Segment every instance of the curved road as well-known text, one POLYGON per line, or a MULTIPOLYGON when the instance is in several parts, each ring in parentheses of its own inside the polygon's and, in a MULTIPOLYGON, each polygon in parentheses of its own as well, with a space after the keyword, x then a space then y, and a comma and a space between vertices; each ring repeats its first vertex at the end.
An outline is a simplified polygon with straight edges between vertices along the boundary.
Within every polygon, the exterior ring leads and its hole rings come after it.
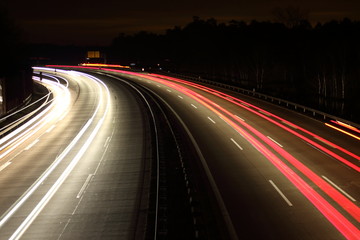
MULTIPOLYGON (((49 126, 17 148, 0 162, 5 168, 1 171, 0 178, 2 195, 0 205, 4 217, 11 206, 50 165, 71 141, 96 111, 93 123, 88 128, 99 131, 64 182, 44 204, 26 227, 17 231, 25 239, 57 239, 90 238, 139 239, 146 235, 146 226, 151 226, 141 208, 145 203, 144 193, 149 193, 150 167, 144 159, 153 159, 154 140, 152 136, 152 121, 148 106, 134 89, 152 97, 176 123, 175 134, 185 133, 193 150, 188 149, 181 143, 183 154, 193 151, 193 157, 183 158, 186 171, 184 183, 198 187, 188 188, 192 213, 194 237, 245 239, 359 239, 360 213, 358 203, 360 196, 359 160, 360 156, 359 140, 334 130, 320 122, 299 114, 253 98, 160 75, 142 74, 107 69, 101 70, 88 68, 83 70, 105 81, 105 85, 89 76, 73 72, 56 73, 67 74, 76 79, 69 88, 73 96, 71 111, 53 127, 49 126), (221 233, 213 236, 206 226, 207 218, 213 218, 212 222, 221 233), (100 121, 104 121, 99 130, 96 124, 100 121)), ((63 171, 76 157, 92 132, 86 131, 59 165, 42 183, 17 211, 0 228, 0 236, 7 238, 11 236, 61 175, 63 171)))
MULTIPOLYGON (((70 101, 68 108, 54 111, 70 110, 63 116, 49 120, 37 132, 6 155, 1 158, 0 190, 2 194, 0 200, 1 219, 0 232, 1 239, 16 239, 20 237, 24 239, 100 239, 121 238, 130 239, 145 235, 144 217, 141 213, 144 189, 148 188, 145 174, 148 169, 145 159, 152 158, 149 121, 144 103, 128 88, 115 85, 107 86, 101 82, 86 75, 73 72, 52 71, 42 70, 62 79, 67 79, 69 83, 70 101)), ((55 96, 61 106, 68 100, 55 96)))

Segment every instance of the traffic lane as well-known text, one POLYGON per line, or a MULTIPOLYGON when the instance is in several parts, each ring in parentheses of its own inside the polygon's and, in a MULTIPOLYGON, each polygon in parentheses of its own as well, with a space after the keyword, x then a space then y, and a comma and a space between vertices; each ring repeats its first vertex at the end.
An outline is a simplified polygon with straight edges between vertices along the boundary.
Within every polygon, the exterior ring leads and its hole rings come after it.
POLYGON ((150 161, 151 143, 148 117, 145 115, 147 110, 141 100, 127 87, 117 82, 107 81, 107 84, 110 88, 112 101, 111 112, 98 136, 90 149, 63 185, 27 231, 23 237, 25 239, 53 239, 57 238, 72 239, 91 239, 105 238, 130 239, 139 234, 135 231, 145 227, 138 226, 139 216, 144 210, 139 209, 140 200, 143 190, 143 175, 146 168, 144 161, 150 161), (45 223, 48 227, 44 228, 45 223))
MULTIPOLYGON (((64 150, 69 143, 75 136, 83 126, 90 116, 90 113, 83 118, 73 115, 77 115, 79 109, 83 110, 90 105, 97 104, 97 98, 84 100, 81 98, 85 97, 88 98, 88 96, 83 95, 76 97, 77 100, 73 108, 68 115, 70 119, 66 118, 58 122, 54 128, 49 133, 44 129, 43 134, 37 143, 31 147, 31 149, 26 150, 26 144, 24 144, 25 151, 21 152, 21 154, 17 155, 11 160, 12 164, 7 168, 2 171, 1 177, 7 180, 1 182, 2 193, 1 202, 6 204, 0 204, 3 212, 5 212, 10 206, 15 201, 27 190, 52 163, 57 156, 64 150), (13 186, 10 188, 6 187, 8 186, 13 186), (77 118, 77 121, 72 120, 77 118), (21 177, 26 175, 26 178, 21 177), (7 198, 3 196, 8 196, 7 198)), ((0 234, 2 237, 4 232, 9 233, 14 226, 18 225, 21 218, 17 219, 14 215, 13 219, 16 219, 11 223, 7 222, 0 230, 0 234)), ((84 94, 87 90, 95 93, 96 88, 83 81, 84 87, 84 94)), ((28 206, 32 206, 36 202, 27 202, 28 206)), ((24 207, 26 213, 32 207, 24 207)), ((62 162, 66 165, 66 160, 62 162)), ((22 216, 27 216, 24 212, 22 216)))
MULTIPOLYGON (((88 108, 88 105, 96 105, 96 99, 90 100, 87 95, 85 100, 83 99, 84 95, 77 97, 77 95, 73 95, 73 99, 77 99, 77 101, 67 118, 59 122, 52 122, 46 125, 43 130, 33 136, 21 145, 5 158, 2 162, 10 161, 12 163, 9 166, 2 170, 0 175, 2 196, 0 199, 0 204, 1 214, 5 212, 11 204, 7 200, 5 197, 9 191, 11 198, 15 198, 23 193, 52 162, 57 156, 69 143, 73 139, 75 135, 81 128, 89 117, 90 113, 81 117, 78 113, 83 109, 93 109, 93 107, 88 108), (35 143, 39 146, 39 150, 30 146, 35 143), (22 187, 19 190, 13 187, 9 188, 8 186, 14 186, 22 187), (28 178, 23 179, 18 176, 24 176, 28 178), (36 158, 36 155, 39 155, 43 157, 36 158), (14 196, 14 192, 18 193, 14 196), (4 201, 8 202, 6 205, 4 201), (32 149, 26 149, 30 147, 32 149), (38 173, 33 173, 38 171, 38 173)), ((91 91, 88 85, 83 84, 83 92, 91 91)))
MULTIPOLYGON (((266 132, 269 128, 272 131, 268 131, 269 137, 268 142, 274 140, 271 136, 275 133, 280 137, 274 139, 284 139, 283 135, 289 135, 290 139, 295 139, 291 134, 287 132, 280 128, 279 127, 280 131, 270 123, 266 121, 262 118, 247 111, 235 105, 217 97, 207 93, 202 93, 206 96, 210 98, 215 101, 221 105, 225 104, 229 109, 233 109, 235 113, 241 116, 249 116, 251 124, 263 132, 266 132), (240 112, 240 114, 237 113, 240 112)), ((312 147, 307 144, 305 144, 302 140, 296 139, 296 144, 293 144, 294 148, 298 147, 298 144, 302 145, 305 153, 307 151, 311 151, 319 157, 314 158, 302 157, 299 158, 308 161, 308 166, 314 165, 319 166, 319 171, 324 173, 325 172, 320 168, 325 165, 327 169, 326 174, 319 175, 327 180, 326 176, 333 175, 330 170, 334 171, 338 177, 342 175, 338 173, 337 164, 340 164, 338 168, 342 168, 346 169, 342 163, 336 162, 333 158, 326 155, 320 150, 312 147)), ((340 179, 336 179, 338 183, 347 188, 351 192, 357 192, 357 186, 356 182, 352 181, 353 184, 349 186, 348 181, 341 181, 340 179)), ((353 179, 357 179, 357 173, 350 171, 350 174, 345 175, 353 179)), ((158 88, 162 85, 157 82, 153 82, 158 88)), ((198 90, 199 94, 203 92, 198 90)), ((300 153, 303 153, 303 150, 300 150, 300 153)), ((147 82, 151 82, 151 80, 147 80, 147 82)), ((289 140, 290 144, 293 141, 289 140)), ((325 185, 321 183, 320 185, 325 185)), ((324 180, 320 180, 320 182, 324 180)))
MULTIPOLYGON (((160 89, 161 88, 163 87, 160 85, 163 85, 158 83, 160 82, 155 82, 154 86, 155 84, 156 86, 156 87, 160 89)), ((147 82, 151 83, 151 79, 149 82, 147 79, 147 82)), ((345 218, 344 221, 346 221, 345 218)), ((165 89, 168 90, 170 89, 165 89)), ((311 196, 306 196, 309 197, 311 196)), ((319 207, 318 205, 317 207, 319 207)), ((154 82, 153 81, 153 83, 154 83, 154 82)), ((179 95, 179 97, 180 97, 180 96, 179 95)), ((330 205, 329 204, 329 206, 330 206, 330 205)))
MULTIPOLYGON (((288 180, 280 173, 267 161, 263 161, 259 165, 254 167, 253 159, 263 159, 263 156, 250 145, 247 157, 242 157, 238 152, 238 147, 233 143, 229 137, 225 137, 226 141, 221 139, 225 134, 224 128, 229 127, 225 122, 218 130, 220 136, 210 137, 214 127, 212 123, 204 113, 198 116, 202 120, 197 120, 197 114, 199 107, 193 100, 188 101, 184 106, 187 97, 173 90, 170 92, 158 84, 154 84, 148 83, 148 86, 160 94, 165 94, 165 99, 176 111, 182 118, 197 141, 202 151, 219 188, 239 236, 245 236, 248 238, 252 236, 264 237, 272 236, 277 239, 292 236, 293 239, 297 239, 299 235, 303 237, 308 234, 312 234, 320 239, 320 235, 323 237, 325 233, 329 234, 329 239, 333 239, 334 236, 341 239, 341 236, 337 231, 312 205, 307 199, 303 196, 291 185, 289 192, 297 195, 296 199, 302 203, 296 211, 292 208, 288 210, 286 204, 282 198, 278 196, 268 180, 271 179, 276 182, 281 182, 285 181, 289 185, 288 180), (268 221, 264 229, 260 232, 255 228, 260 220, 255 217, 251 217, 255 214, 261 215, 263 221, 268 221), (283 212, 269 210, 273 203, 272 199, 285 207, 283 212), (298 218, 303 219, 305 214, 307 220, 311 219, 311 224, 299 223, 298 218), (272 168, 273 173, 264 180, 264 175, 272 168), (257 187, 244 186, 244 183, 251 183, 257 187), (263 179, 264 183, 259 183, 259 179, 263 179), (242 160, 243 158, 252 160, 248 161, 242 160), (294 223, 288 220, 294 218, 294 223), (210 124, 210 129, 205 128, 210 124), (238 206, 240 205, 244 206, 244 208, 238 206), (231 151, 228 146, 232 147, 231 151)), ((240 144, 247 146, 250 144, 243 140, 240 144)), ((210 116, 213 121, 217 116, 210 116)), ((230 133, 234 134, 234 130, 230 129, 230 133)))
POLYGON ((225 89, 214 86, 203 84, 206 86, 223 92, 250 103, 276 115, 289 121, 303 128, 308 130, 313 133, 322 137, 342 147, 349 150, 359 156, 360 156, 359 140, 339 132, 326 126, 323 122, 313 118, 297 112, 267 101, 225 89))
MULTIPOLYGON (((330 203, 334 204, 335 200, 341 207, 339 207, 335 203, 335 207, 356 226, 358 224, 359 214, 359 209, 356 200, 352 196, 351 198, 352 193, 358 193, 357 188, 358 190, 357 181, 358 177, 356 172, 349 170, 349 173, 352 173, 352 184, 342 181, 335 181, 334 174, 340 178, 344 172, 340 170, 342 166, 344 171, 349 169, 341 165, 332 169, 328 166, 326 170, 333 170, 332 175, 325 174, 320 160, 325 157, 325 159, 333 161, 332 159, 315 149, 311 149, 313 153, 306 153, 310 151, 299 151, 302 156, 297 159, 287 154, 283 155, 294 166, 294 170, 299 173, 300 169, 302 174, 306 175, 311 181, 305 178, 304 179, 327 200, 331 196, 330 203), (345 185, 348 191, 344 192, 345 191, 337 186, 342 183, 345 185), (311 159, 308 164, 309 167, 304 166, 299 160, 306 163, 305 159, 311 159), (313 170, 312 165, 318 165, 318 172, 313 170), (320 155, 315 157, 314 154, 320 155), (309 171, 310 167, 313 171, 309 171), (299 169, 299 171, 295 170, 299 169)), ((276 145, 273 141, 265 137, 267 135, 261 137, 269 144, 276 145)), ((281 155, 284 150, 278 146, 276 146, 281 155)), ((310 147, 300 142, 299 143, 306 147, 310 147)), ((261 127, 267 129, 266 125, 261 127)), ((324 160, 323 164, 328 164, 324 160)), ((331 163, 327 165, 331 165, 331 163)))
MULTIPOLYGON (((286 123, 284 119, 276 115, 271 116, 271 110, 268 115, 264 109, 257 109, 256 106, 250 106, 251 102, 246 102, 250 105, 243 104, 241 101, 239 105, 244 105, 249 108, 255 112, 260 113, 265 117, 269 117, 272 120, 279 122, 284 126, 289 127, 286 123)), ((340 138, 344 138, 345 135, 347 140, 351 140, 351 145, 353 147, 348 149, 356 148, 355 154, 359 150, 358 146, 358 140, 354 138, 334 130, 334 129, 330 128, 324 124, 320 127, 326 132, 329 133, 336 132, 340 138), (331 129, 331 131, 328 130, 331 129)), ((309 132, 305 129, 302 129, 300 125, 294 128, 300 133, 312 139, 316 139, 317 142, 323 143, 327 140, 322 140, 321 137, 315 135, 311 132, 309 132)), ((360 156, 355 156, 350 153, 346 153, 346 150, 342 149, 341 150, 341 146, 335 146, 335 151, 342 155, 349 156, 355 160, 353 161, 357 164, 360 160, 360 156)), ((289 114, 295 115, 296 116, 300 115, 299 113, 285 109, 270 103, 262 101, 263 100, 253 98, 253 99, 265 104, 270 105, 275 108, 279 110, 287 110, 289 114)), ((193 85, 195 84, 189 82, 185 84, 183 80, 170 79, 171 81, 180 82, 186 86, 193 85)), ((303 118, 309 120, 314 120, 312 121, 318 123, 320 122, 303 115, 302 116, 303 118)), ((226 99, 231 98, 232 101, 234 99, 229 95, 225 97, 226 99)), ((295 127, 290 122, 290 127, 295 127)), ((252 98, 248 96, 243 95, 246 98, 252 98)), ((224 90, 224 92, 228 92, 228 90, 224 90)), ((237 93, 232 92, 236 95, 237 93)), ((217 90, 212 90, 213 92, 217 90)), ((241 95, 237 94, 240 96, 243 96, 241 95)), ((189 87, 192 88, 194 87, 189 87)), ((196 89, 198 88, 193 88, 196 89)))
MULTIPOLYGON (((283 149, 291 153, 294 157, 302 162, 320 176, 326 179, 332 179, 352 197, 349 199, 359 199, 359 182, 358 173, 352 169, 350 169, 345 165, 317 148, 312 146, 299 138, 295 137, 290 133, 280 128, 258 116, 249 112, 248 111, 225 100, 211 94, 198 90, 195 92, 197 92, 205 96, 218 104, 231 111, 234 115, 239 116, 266 136, 272 141, 283 146, 283 149)), ((325 147, 350 160, 349 156, 345 156, 341 153, 335 151, 337 150, 325 144, 321 144, 325 147)), ((354 160, 351 162, 355 162, 358 160, 354 160)), ((311 140, 316 141, 316 139, 312 139, 311 140)))

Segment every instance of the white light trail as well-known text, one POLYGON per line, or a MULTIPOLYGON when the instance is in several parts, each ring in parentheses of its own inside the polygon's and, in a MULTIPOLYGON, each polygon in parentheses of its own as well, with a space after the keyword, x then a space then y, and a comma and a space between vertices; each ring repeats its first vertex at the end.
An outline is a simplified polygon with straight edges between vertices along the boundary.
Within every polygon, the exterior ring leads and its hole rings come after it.
POLYGON ((89 126, 91 122, 92 123, 99 110, 100 106, 103 105, 103 92, 99 86, 101 83, 106 90, 107 98, 106 108, 101 118, 97 123, 93 131, 92 129, 91 135, 87 139, 85 143, 81 148, 76 155, 71 161, 68 166, 42 199, 17 229, 9 239, 9 240, 13 240, 18 239, 22 236, 31 224, 50 200, 66 179, 75 167, 80 160, 83 155, 89 147, 93 140, 95 138, 105 119, 109 110, 110 102, 110 93, 107 87, 103 82, 96 78, 90 75, 86 74, 78 73, 78 74, 87 76, 87 77, 92 79, 96 82, 99 87, 100 91, 100 100, 98 105, 92 117, 88 120, 89 126))

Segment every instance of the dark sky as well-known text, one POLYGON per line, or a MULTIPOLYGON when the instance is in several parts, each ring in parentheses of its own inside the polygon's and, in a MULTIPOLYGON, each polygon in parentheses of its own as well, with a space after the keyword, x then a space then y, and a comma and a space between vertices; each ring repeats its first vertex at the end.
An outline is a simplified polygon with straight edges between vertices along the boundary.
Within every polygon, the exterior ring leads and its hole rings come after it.
POLYGON ((249 21, 255 19, 260 21, 267 20, 273 20, 272 10, 277 7, 295 6, 309 11, 309 19, 312 23, 328 21, 332 19, 340 20, 346 17, 356 20, 360 20, 360 0, 305 0, 301 1, 291 0, 201 0, 182 0, 178 1, 164 0, 130 0, 124 1, 116 0, 64 0, 60 1, 42 0, 5 0, 8 11, 14 20, 23 28, 28 40, 33 43, 49 43, 91 45, 95 44, 106 45, 121 32, 132 33, 142 30, 160 33, 175 26, 183 26, 192 20, 192 16, 198 16, 203 19, 213 17, 219 21, 240 20, 249 21))

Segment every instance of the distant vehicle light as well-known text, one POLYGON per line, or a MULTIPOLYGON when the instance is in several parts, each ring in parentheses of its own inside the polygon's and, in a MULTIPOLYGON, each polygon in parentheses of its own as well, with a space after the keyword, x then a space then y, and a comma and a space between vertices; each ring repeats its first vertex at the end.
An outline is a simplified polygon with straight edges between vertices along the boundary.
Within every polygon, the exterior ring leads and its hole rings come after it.
POLYGON ((78 65, 83 66, 98 67, 105 67, 120 68, 128 68, 129 70, 130 66, 125 66, 119 65, 109 64, 93 63, 82 63, 78 65))

